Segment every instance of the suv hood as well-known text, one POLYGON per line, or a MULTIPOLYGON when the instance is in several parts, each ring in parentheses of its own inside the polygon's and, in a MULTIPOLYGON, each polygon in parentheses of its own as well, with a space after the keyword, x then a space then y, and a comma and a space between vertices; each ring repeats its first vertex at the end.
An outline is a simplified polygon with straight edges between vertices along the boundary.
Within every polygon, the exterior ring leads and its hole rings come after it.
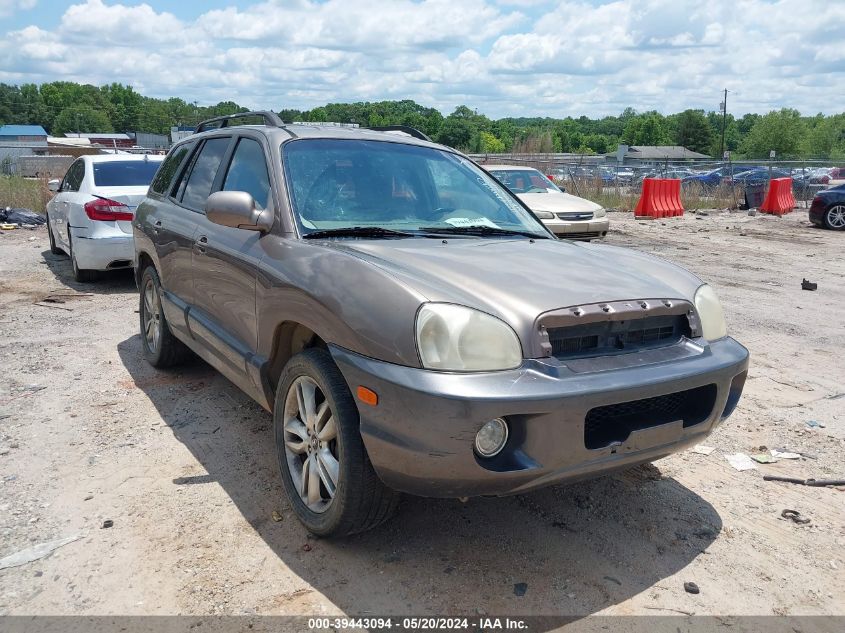
POLYGON ((534 211, 547 211, 555 213, 562 212, 594 212, 600 209, 601 206, 588 200, 566 193, 549 192, 551 193, 533 193, 517 194, 520 199, 530 208, 534 211))
POLYGON ((581 244, 557 240, 499 239, 446 238, 446 245, 439 239, 362 240, 334 240, 322 242, 325 246, 345 251, 378 267, 409 286, 430 301, 450 302, 475 308, 500 317, 517 329, 532 326, 539 314, 560 308, 603 302, 638 299, 684 299, 690 301, 701 281, 692 274, 676 265, 637 251, 605 245, 581 244))

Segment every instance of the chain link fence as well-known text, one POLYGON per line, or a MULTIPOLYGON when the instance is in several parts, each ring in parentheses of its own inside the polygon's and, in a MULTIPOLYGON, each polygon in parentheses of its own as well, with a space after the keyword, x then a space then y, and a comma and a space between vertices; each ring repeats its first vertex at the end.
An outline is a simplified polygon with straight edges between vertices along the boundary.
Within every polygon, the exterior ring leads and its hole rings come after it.
POLYGON ((790 177, 793 181, 793 192, 799 205, 807 207, 817 191, 845 182, 845 165, 841 169, 827 161, 806 160, 800 161, 663 161, 609 162, 602 156, 580 156, 556 154, 478 154, 470 156, 480 164, 506 164, 536 168, 568 192, 591 200, 611 209, 630 210, 635 207, 640 194, 643 178, 676 178, 681 180, 682 201, 686 209, 724 208, 733 209, 746 207, 746 192, 758 195, 761 185, 764 189, 772 178, 790 177))

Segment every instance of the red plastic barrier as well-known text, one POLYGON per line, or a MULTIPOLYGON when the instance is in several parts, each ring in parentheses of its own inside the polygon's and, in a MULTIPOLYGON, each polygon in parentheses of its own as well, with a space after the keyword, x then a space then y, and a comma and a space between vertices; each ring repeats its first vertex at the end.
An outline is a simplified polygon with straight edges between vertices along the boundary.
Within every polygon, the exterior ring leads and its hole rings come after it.
POLYGON ((783 215, 792 211, 795 206, 795 201, 792 189, 792 178, 778 178, 769 180, 769 187, 765 198, 760 208, 761 212, 777 215, 783 215))
POLYGON ((669 201, 672 211, 671 216, 679 216, 683 215, 684 211, 683 205, 681 199, 681 179, 672 179, 667 181, 669 188, 669 201))
POLYGON ((652 188, 654 179, 646 178, 642 182, 642 189, 640 199, 639 199, 634 211, 635 216, 640 217, 644 217, 648 216, 653 217, 657 217, 653 210, 652 195, 652 188))
POLYGON ((657 187, 655 197, 655 204, 660 214, 659 217, 669 217, 671 214, 671 206, 668 193, 669 181, 665 179, 658 179, 656 183, 657 187))
POLYGON ((680 179, 667 179, 645 178, 643 182, 641 195, 634 212, 636 217, 647 217, 658 218, 680 216, 684 211, 680 197, 680 179))

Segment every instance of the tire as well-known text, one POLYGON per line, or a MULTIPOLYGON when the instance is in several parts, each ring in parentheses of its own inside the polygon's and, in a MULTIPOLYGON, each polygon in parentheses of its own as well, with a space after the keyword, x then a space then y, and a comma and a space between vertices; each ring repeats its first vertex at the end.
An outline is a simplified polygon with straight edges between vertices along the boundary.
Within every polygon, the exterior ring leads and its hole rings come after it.
POLYGON ((49 241, 50 249, 51 254, 58 255, 64 254, 62 250, 57 247, 54 236, 50 221, 49 214, 46 215, 47 223, 48 237, 49 241))
POLYGON ((189 354, 188 348, 172 334, 161 307, 161 286, 159 277, 154 267, 150 265, 142 271, 140 283, 139 304, 139 321, 144 357, 153 367, 162 368, 174 366, 184 361, 189 354))
POLYGON ((86 283, 95 281, 98 277, 98 271, 87 269, 83 269, 79 268, 74 252, 72 241, 70 234, 70 230, 68 229, 69 254, 71 259, 74 278, 77 282, 86 283))
POLYGON ((845 230, 845 204, 835 204, 826 210, 823 217, 823 221, 825 228, 832 230, 845 230))
POLYGON ((282 481, 291 505, 299 519, 310 532, 322 536, 343 536, 371 529, 390 518, 397 508, 401 495, 383 485, 372 467, 360 434, 358 411, 348 386, 328 352, 322 349, 310 348, 290 359, 280 377, 274 408, 274 435, 282 481), (303 415, 303 409, 313 412, 303 415))

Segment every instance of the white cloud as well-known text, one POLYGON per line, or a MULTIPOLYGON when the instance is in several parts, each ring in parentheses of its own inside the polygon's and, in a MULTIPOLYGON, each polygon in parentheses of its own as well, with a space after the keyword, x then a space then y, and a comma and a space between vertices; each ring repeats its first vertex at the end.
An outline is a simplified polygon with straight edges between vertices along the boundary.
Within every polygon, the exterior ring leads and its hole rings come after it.
POLYGON ((17 10, 28 10, 33 8, 37 5, 37 0, 0 0, 0 18, 14 14, 17 10))
MULTIPOLYGON (((448 112, 461 103, 492 116, 519 115, 564 116, 617 114, 627 106, 671 112, 691 107, 717 109, 723 87, 730 89, 729 106, 734 113, 792 106, 807 113, 842 110, 832 88, 845 80, 845 52, 838 44, 845 19, 845 4, 814 0, 639 0, 536 2, 532 0, 274 0, 203 12, 189 18, 155 10, 150 5, 88 0, 69 7, 53 29, 41 23, 0 33, 0 82, 39 82, 63 79, 96 83, 123 82, 153 96, 177 96, 207 104, 227 99, 258 108, 313 107, 327 102, 410 98, 448 112)), ((0 15, 34 4, 33 0, 0 1, 0 15)))

